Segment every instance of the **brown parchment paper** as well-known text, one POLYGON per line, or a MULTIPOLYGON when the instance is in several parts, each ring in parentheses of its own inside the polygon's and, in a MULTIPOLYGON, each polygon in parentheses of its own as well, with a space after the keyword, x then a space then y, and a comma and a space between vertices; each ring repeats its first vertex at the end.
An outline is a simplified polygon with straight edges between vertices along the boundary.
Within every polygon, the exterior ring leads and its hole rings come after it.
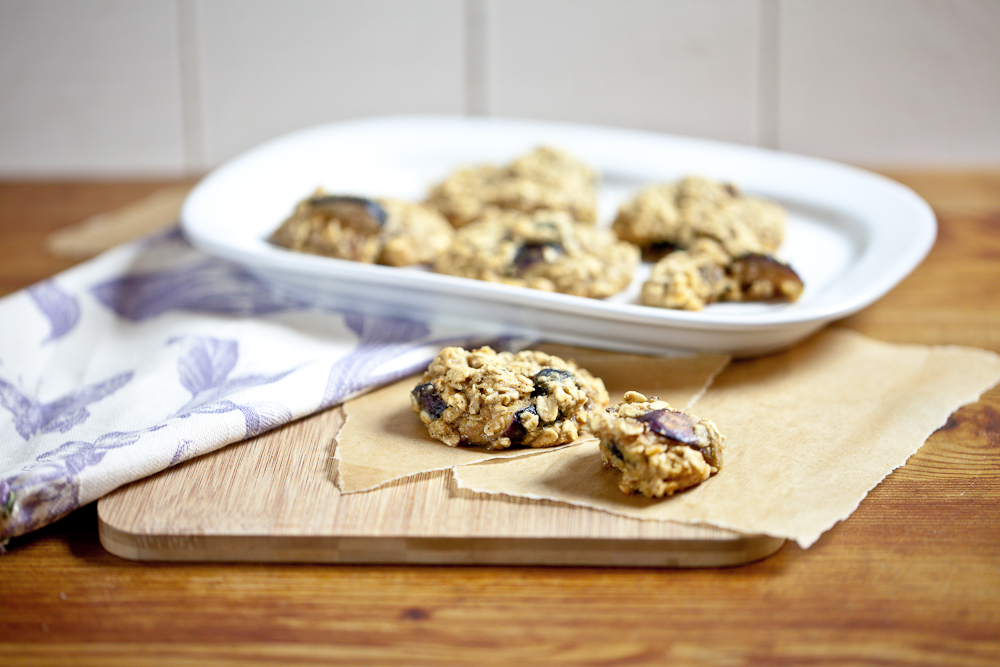
POLYGON ((722 471, 699 486, 668 499, 652 500, 620 493, 617 472, 603 467, 596 442, 590 441, 572 447, 510 461, 463 466, 453 470, 459 486, 475 491, 556 500, 640 518, 710 524, 750 534, 762 534, 793 539, 804 548, 813 544, 823 532, 852 513, 870 489, 909 458, 955 409, 977 400, 982 393, 1000 381, 1000 354, 971 348, 904 345, 879 342, 850 331, 836 328, 824 331, 789 351, 765 358, 735 362, 725 369, 690 411, 715 421, 726 438, 722 471))
MULTIPOLYGON (((344 403, 346 421, 338 435, 335 455, 338 470, 337 483, 343 494, 371 489, 396 479, 424 472, 495 459, 519 458, 540 451, 527 449, 493 451, 477 448, 452 448, 429 437, 425 428, 410 406, 409 393, 420 381, 416 375, 344 403)), ((557 345, 546 344, 532 347, 566 359, 571 359, 604 381, 612 401, 617 402, 625 391, 639 386, 673 404, 683 406, 703 393, 712 379, 730 361, 726 355, 709 355, 669 358, 611 353, 557 345)))

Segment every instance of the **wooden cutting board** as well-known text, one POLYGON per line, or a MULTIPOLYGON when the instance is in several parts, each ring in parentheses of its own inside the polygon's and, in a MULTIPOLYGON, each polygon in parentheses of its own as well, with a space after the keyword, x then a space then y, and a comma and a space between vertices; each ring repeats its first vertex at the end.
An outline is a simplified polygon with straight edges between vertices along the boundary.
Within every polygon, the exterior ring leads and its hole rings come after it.
POLYGON ((712 567, 734 565, 761 559, 777 551, 785 540, 766 536, 749 536, 717 528, 640 520, 556 502, 475 493, 456 487, 448 471, 419 474, 364 493, 341 494, 335 484, 334 437, 344 422, 344 412, 338 407, 185 463, 117 490, 97 502, 101 543, 113 554, 134 560, 368 563, 478 564, 594 566, 712 567))

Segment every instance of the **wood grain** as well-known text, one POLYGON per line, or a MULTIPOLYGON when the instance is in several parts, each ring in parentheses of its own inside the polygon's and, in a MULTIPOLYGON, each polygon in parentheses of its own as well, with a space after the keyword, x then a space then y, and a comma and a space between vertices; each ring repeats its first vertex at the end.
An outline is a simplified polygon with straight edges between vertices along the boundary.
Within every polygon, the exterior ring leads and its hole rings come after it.
POLYGON ((48 238, 56 231, 78 225, 93 216, 134 203, 164 187, 172 186, 185 187, 193 183, 191 179, 181 181, 153 180, 101 182, 83 181, 0 181, 0 261, 0 296, 28 286, 51 276, 79 262, 79 257, 56 256, 47 251, 48 238))
MULTIPOLYGON (((807 551, 789 543, 769 558, 739 567, 711 569, 462 566, 143 563, 121 559, 107 552, 98 541, 95 503, 50 526, 14 541, 0 561, 0 647, 7 665, 513 665, 847 665, 992 666, 1000 663, 1000 388, 960 410, 903 466, 873 490, 847 521, 837 525, 807 551)), ((846 323, 869 336, 899 342, 968 344, 1000 351, 996 313, 1000 312, 996 244, 1000 227, 1000 173, 940 174, 915 172, 891 174, 926 197, 938 215, 941 234, 927 261, 892 293, 846 323)), ((46 232, 148 194, 155 184, 0 184, 0 290, 21 288, 69 264, 43 255, 46 232)))

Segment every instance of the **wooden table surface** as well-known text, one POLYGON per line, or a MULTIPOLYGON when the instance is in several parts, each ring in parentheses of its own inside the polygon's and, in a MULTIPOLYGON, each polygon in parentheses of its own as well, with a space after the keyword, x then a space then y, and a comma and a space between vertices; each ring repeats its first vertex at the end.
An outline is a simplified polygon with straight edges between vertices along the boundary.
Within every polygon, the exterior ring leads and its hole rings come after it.
MULTIPOLYGON (((268 664, 432 665, 459 664, 676 665, 998 665, 1000 655, 1000 388, 993 388, 977 403, 961 408, 908 462, 873 490, 849 519, 837 525, 806 551, 790 543, 764 561, 726 569, 688 570, 594 568, 209 564, 150 564, 119 559, 101 548, 93 504, 37 532, 13 540, 0 560, 0 655, 4 664, 199 665, 268 664)), ((1000 172, 890 173, 929 200, 939 218, 939 239, 926 261, 894 291, 844 324, 874 338, 900 342, 971 345, 1000 352, 1000 172)), ((0 182, 0 295, 22 288, 74 264, 46 253, 45 238, 55 230, 143 197, 165 183, 149 182, 0 182)))

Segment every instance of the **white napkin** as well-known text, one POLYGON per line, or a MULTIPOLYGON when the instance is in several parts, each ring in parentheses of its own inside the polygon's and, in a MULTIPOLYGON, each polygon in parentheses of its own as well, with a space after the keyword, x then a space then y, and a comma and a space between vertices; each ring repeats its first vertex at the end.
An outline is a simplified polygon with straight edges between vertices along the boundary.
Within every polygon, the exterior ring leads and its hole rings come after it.
POLYGON ((127 483, 151 475, 170 466, 323 409, 424 368, 444 345, 476 345, 488 342, 448 325, 321 308, 279 297, 274 288, 240 269, 192 248, 176 229, 119 247, 59 275, 0 300, 0 543, 49 523, 127 483))

